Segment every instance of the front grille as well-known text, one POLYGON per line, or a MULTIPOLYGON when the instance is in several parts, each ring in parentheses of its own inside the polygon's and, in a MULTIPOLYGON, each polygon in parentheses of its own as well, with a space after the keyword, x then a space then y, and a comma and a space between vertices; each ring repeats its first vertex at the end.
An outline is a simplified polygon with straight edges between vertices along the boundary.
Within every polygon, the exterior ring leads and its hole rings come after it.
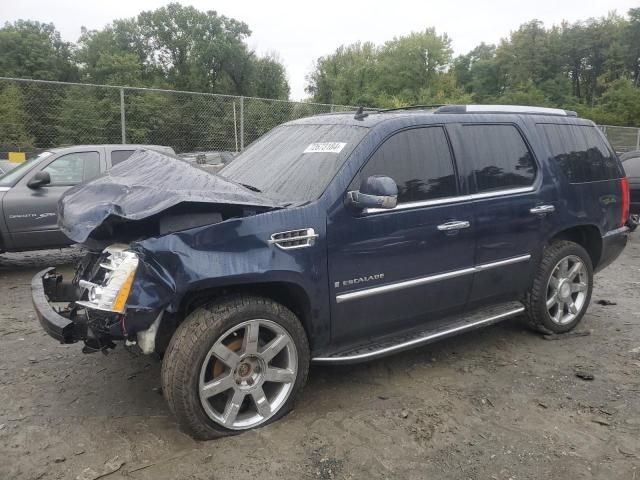
POLYGON ((305 228, 307 229, 302 229, 276 233, 272 234, 271 237, 270 243, 274 244, 278 247, 285 250, 308 247, 315 245, 315 240, 318 236, 315 232, 313 228, 305 228))

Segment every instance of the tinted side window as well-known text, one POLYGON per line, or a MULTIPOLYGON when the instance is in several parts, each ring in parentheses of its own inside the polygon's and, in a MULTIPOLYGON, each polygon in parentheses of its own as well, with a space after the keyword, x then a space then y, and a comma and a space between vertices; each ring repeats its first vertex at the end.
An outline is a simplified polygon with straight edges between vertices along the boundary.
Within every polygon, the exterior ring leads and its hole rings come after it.
POLYGON ((627 176, 630 177, 635 177, 640 178, 640 157, 635 157, 627 160, 623 162, 623 167, 627 176))
POLYGON ((51 178, 51 185, 74 185, 98 176, 100 172, 99 152, 76 152, 63 155, 55 160, 42 170, 49 173, 51 178))
POLYGON ((552 160, 556 161, 571 183, 578 183, 619 178, 621 174, 617 160, 602 138, 596 127, 559 124, 540 124, 538 126, 546 139, 551 153, 552 160))
POLYGON ((421 201, 438 198, 453 196, 457 195, 457 184, 453 166, 453 161, 444 130, 440 127, 427 127, 408 130, 397 133, 385 141, 373 155, 353 183, 351 189, 358 189, 361 179, 374 175, 384 175, 393 178, 398 186, 399 193, 398 202, 403 203, 421 201))
POLYGON ((111 152, 111 162, 112 166, 114 166, 128 159, 135 151, 136 150, 115 150, 111 152))
POLYGON ((478 192, 524 187, 532 185, 535 179, 537 167, 533 158, 519 131, 512 125, 464 125, 463 130, 463 140, 468 157, 471 160, 478 192))

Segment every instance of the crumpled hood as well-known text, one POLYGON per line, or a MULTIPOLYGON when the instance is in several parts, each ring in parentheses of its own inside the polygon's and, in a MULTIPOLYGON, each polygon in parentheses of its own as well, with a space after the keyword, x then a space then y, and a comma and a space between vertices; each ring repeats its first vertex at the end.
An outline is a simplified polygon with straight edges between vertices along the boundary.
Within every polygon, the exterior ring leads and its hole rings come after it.
POLYGON ((279 208, 276 203, 262 195, 251 191, 227 179, 192 166, 186 162, 164 154, 150 150, 139 150, 126 161, 119 164, 103 175, 86 183, 78 185, 68 190, 60 199, 58 205, 59 214, 58 223, 62 231, 73 241, 81 243, 86 241, 94 230, 109 218, 117 218, 123 220, 141 220, 155 215, 180 204, 220 204, 256 207, 264 209, 279 208))

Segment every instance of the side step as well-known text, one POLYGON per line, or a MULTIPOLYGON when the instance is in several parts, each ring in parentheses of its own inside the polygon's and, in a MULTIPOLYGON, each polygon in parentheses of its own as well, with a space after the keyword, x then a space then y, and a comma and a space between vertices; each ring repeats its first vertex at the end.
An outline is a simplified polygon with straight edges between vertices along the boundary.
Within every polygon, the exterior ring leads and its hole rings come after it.
POLYGON ((516 316, 524 312, 524 306, 519 302, 511 302, 484 308, 454 317, 445 318, 429 329, 424 329, 400 335, 384 337, 366 345, 361 345, 355 348, 326 356, 313 358, 312 362, 320 364, 343 364, 363 362, 433 342, 453 335, 485 326, 516 316))

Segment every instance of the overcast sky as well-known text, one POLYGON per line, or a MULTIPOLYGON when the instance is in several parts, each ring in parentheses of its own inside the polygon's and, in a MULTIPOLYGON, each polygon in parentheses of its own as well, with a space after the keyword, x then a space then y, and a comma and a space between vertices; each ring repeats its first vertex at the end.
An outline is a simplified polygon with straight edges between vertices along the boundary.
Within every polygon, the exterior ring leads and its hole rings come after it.
MULTIPOLYGON (((380 44, 386 40, 431 26, 450 35, 455 54, 465 53, 481 42, 496 43, 524 22, 536 18, 544 21, 546 25, 559 24, 563 19, 573 21, 602 16, 614 10, 621 14, 638 5, 638 0, 494 0, 490 1, 466 0, 398 0, 390 1, 322 0, 314 2, 306 0, 212 0, 179 1, 202 10, 211 10, 246 22, 253 32, 248 41, 249 46, 260 53, 277 52, 286 67, 291 88, 291 97, 296 100, 305 97, 305 76, 311 71, 315 58, 333 52, 338 46, 359 41, 370 41, 380 44)), ((30 19, 54 23, 66 41, 76 41, 80 34, 80 28, 99 29, 114 19, 131 17, 143 10, 154 9, 171 2, 165 0, 0 0, 0 20, 30 19)))

